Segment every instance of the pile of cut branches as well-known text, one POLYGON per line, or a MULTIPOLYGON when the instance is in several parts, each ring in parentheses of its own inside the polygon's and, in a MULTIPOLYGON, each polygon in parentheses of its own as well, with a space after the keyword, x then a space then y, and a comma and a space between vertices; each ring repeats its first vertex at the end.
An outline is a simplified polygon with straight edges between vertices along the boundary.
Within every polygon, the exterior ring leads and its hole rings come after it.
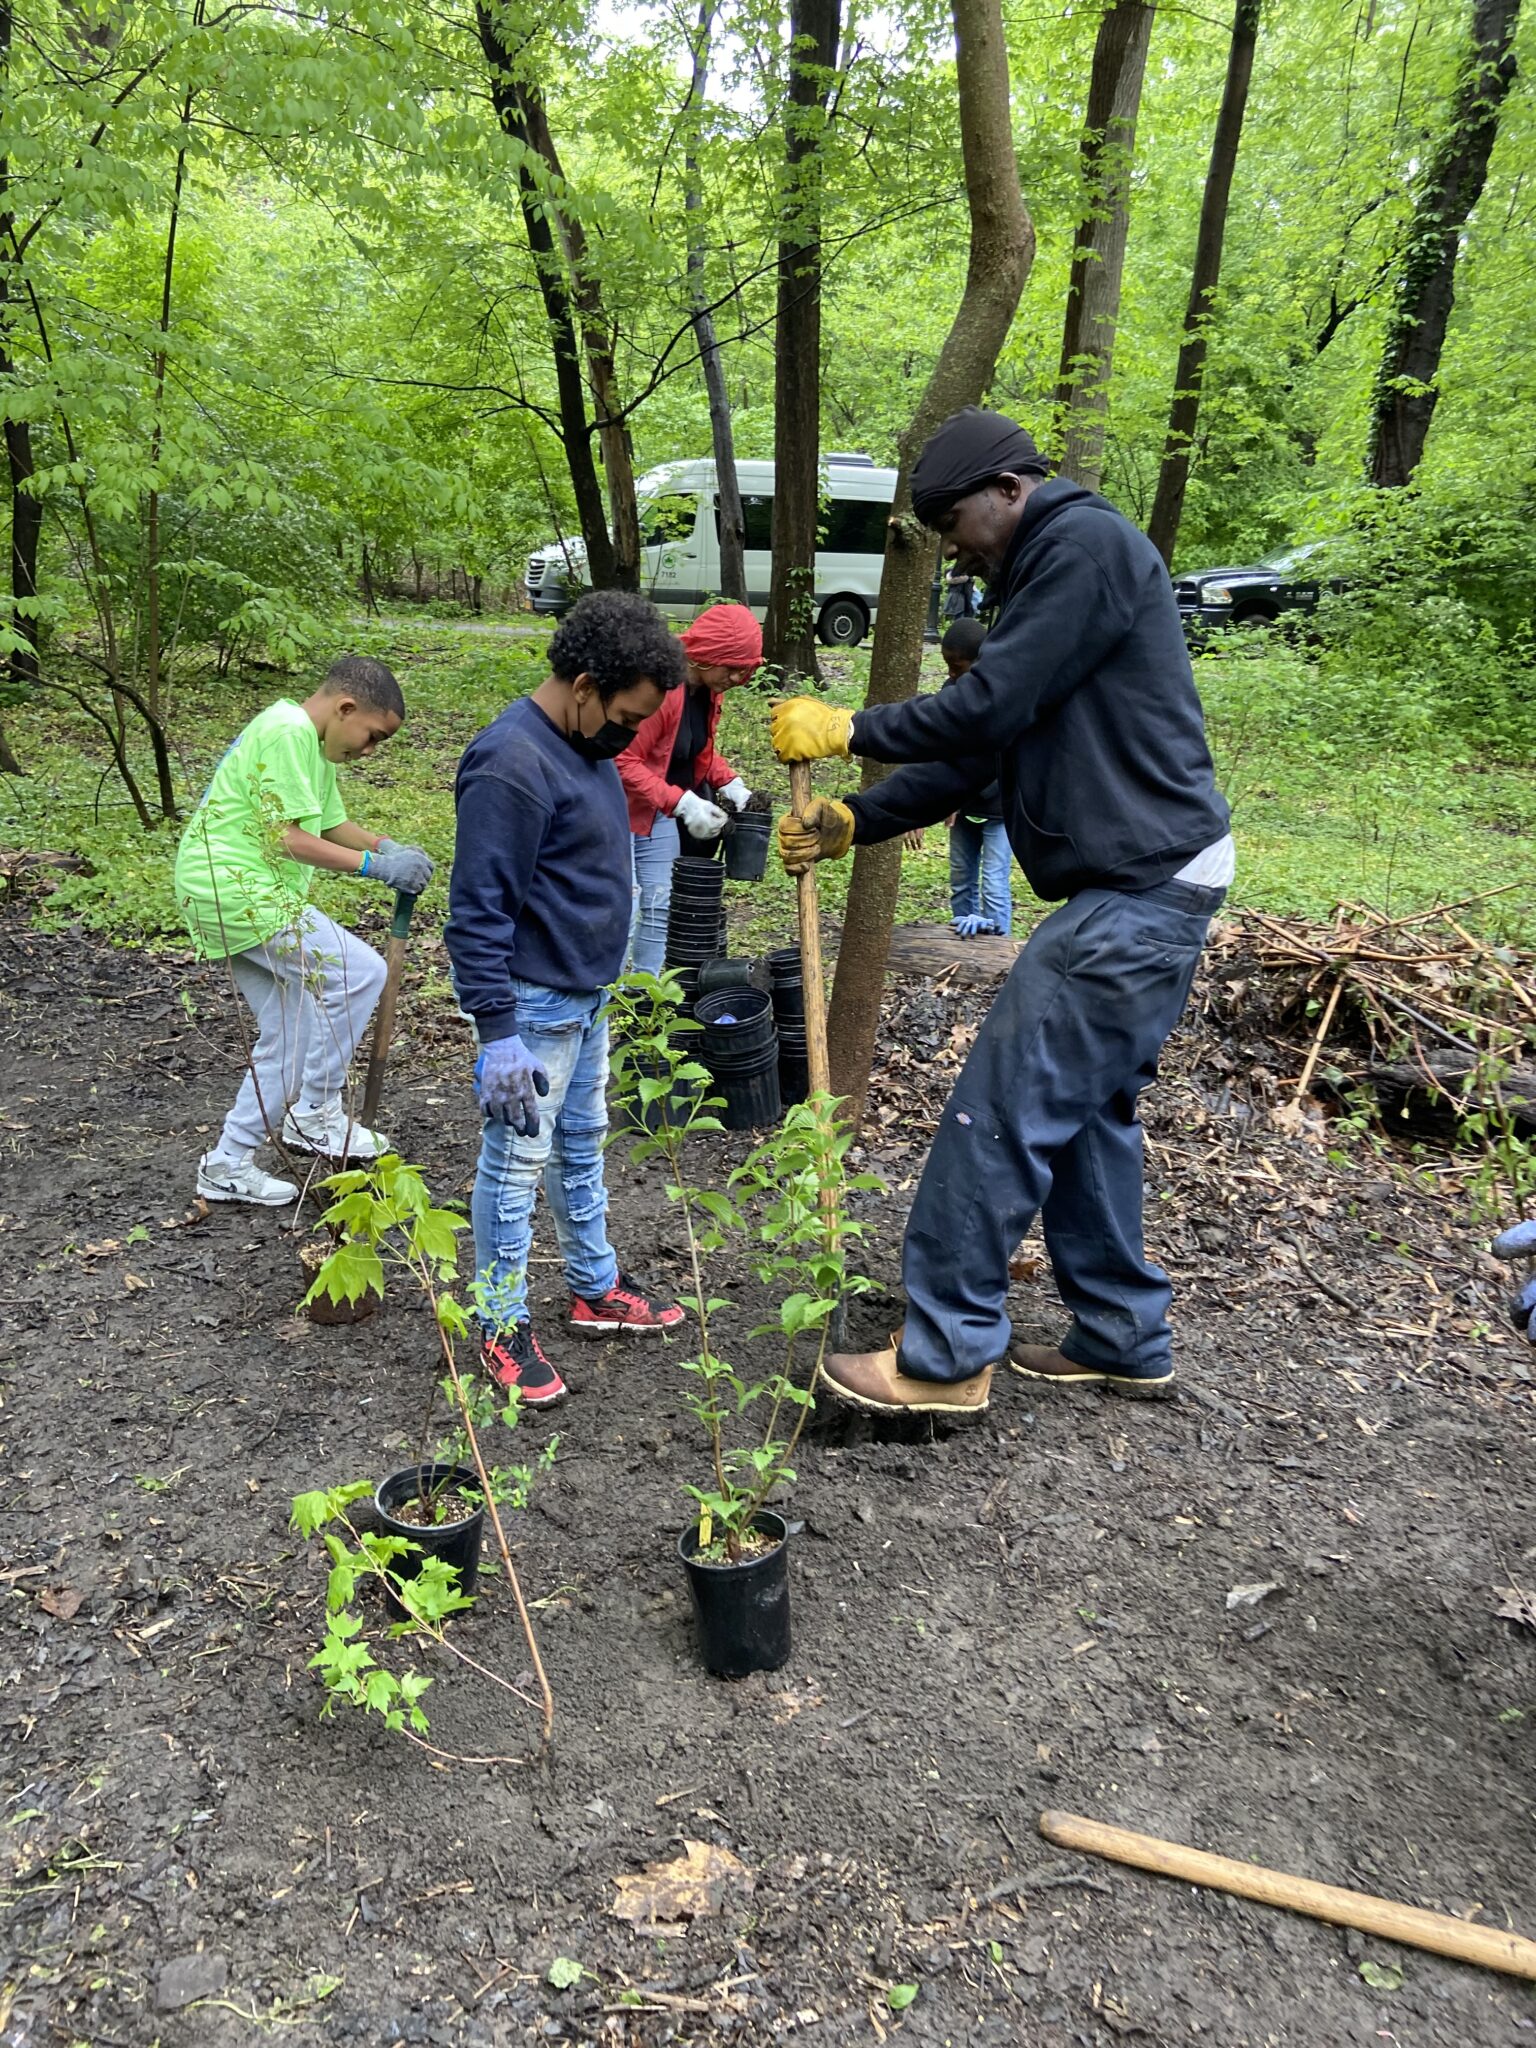
POLYGON ((1388 1104, 1419 1096, 1441 1105, 1462 1107, 1493 1090, 1518 1124, 1536 1126, 1536 961, 1473 933, 1459 915, 1492 893, 1395 919, 1363 905, 1342 903, 1328 924, 1243 911, 1223 921, 1213 939, 1207 1006, 1229 1014, 1255 1005, 1255 981, 1265 989, 1260 1007, 1298 1038, 1297 1024, 1304 1026, 1306 1051, 1294 1094, 1299 1102, 1317 1082, 1367 1081, 1388 1104))

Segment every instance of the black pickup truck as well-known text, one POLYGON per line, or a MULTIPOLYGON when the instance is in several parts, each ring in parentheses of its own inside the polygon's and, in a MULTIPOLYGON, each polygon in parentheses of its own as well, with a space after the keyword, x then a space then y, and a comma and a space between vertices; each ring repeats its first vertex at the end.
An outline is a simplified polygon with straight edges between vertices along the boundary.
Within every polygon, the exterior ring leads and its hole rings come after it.
POLYGON ((1262 564, 1233 567, 1219 567, 1181 576, 1175 580, 1175 595, 1187 635, 1198 639, 1219 625, 1271 625, 1287 614, 1307 614, 1315 610, 1325 587, 1338 592, 1345 587, 1341 579, 1323 575, 1325 543, 1315 542, 1290 550, 1262 564))

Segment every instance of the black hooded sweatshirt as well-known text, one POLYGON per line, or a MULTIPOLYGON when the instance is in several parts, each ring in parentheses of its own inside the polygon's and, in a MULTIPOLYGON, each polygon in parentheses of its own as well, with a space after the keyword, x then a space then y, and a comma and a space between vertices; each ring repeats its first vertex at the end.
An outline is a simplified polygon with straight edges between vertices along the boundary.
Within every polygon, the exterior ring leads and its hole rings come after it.
POLYGON ((1172 584, 1160 556, 1143 534, 1100 496, 1058 479, 1031 492, 993 588, 1002 595, 997 619, 969 674, 936 694, 857 712, 849 744, 853 755, 906 764, 867 793, 851 797, 856 843, 874 843, 943 818, 997 777, 1010 843, 1032 891, 1050 902, 1095 886, 1134 892, 1166 880, 1229 830, 1229 809, 1218 791, 1172 584))

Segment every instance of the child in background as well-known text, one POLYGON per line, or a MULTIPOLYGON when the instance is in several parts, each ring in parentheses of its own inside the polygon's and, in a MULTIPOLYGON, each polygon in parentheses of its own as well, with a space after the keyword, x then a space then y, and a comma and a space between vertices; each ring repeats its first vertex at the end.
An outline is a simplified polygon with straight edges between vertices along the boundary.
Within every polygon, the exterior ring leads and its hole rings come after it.
MULTIPOLYGON (((963 939, 983 933, 1010 934, 1012 915, 1011 882, 1012 855, 1004 824, 1000 791, 995 780, 970 800, 967 809, 950 815, 947 821, 950 833, 950 881, 953 928, 963 939)), ((968 673, 986 639, 986 629, 974 618, 960 618, 948 627, 940 644, 947 671, 946 687, 968 673)))
POLYGON ((358 1162, 387 1150, 385 1138, 352 1122, 343 1095, 348 1065, 384 986, 385 964, 375 950, 306 903, 316 868, 364 877, 415 897, 427 887, 434 865, 420 848, 395 842, 349 822, 337 785, 336 764, 367 757, 404 722, 404 702, 397 680, 383 662, 344 656, 302 705, 282 699, 252 719, 226 752, 178 845, 175 890, 197 950, 209 960, 227 959, 235 985, 254 1016, 257 1031, 241 1086, 215 1147, 199 1160, 196 1191, 203 1199, 283 1206, 298 1199, 298 1187, 259 1168, 253 1154, 264 1139, 277 1138, 290 1149, 358 1162))

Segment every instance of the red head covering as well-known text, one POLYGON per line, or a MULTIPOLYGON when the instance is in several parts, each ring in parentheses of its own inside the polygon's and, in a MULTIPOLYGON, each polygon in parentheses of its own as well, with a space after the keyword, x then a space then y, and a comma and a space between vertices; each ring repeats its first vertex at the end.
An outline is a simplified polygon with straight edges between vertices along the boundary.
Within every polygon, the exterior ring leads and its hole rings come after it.
POLYGON ((757 668, 763 660, 763 642, 761 628, 750 609, 740 604, 721 603, 705 609, 680 636, 683 648, 694 662, 731 668, 757 668))

